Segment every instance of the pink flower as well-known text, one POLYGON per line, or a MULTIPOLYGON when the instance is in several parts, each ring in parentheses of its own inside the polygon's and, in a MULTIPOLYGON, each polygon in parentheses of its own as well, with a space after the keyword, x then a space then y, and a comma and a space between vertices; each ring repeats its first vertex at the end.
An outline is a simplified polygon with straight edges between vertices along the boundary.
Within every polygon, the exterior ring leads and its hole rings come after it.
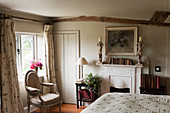
POLYGON ((33 63, 32 65, 31 63, 30 68, 30 69, 34 69, 35 68, 33 63))
POLYGON ((37 62, 35 62, 34 66, 37 67, 39 67, 37 62))
POLYGON ((42 67, 42 63, 38 61, 37 60, 38 67, 42 67))
MULTIPOLYGON (((35 63, 35 57, 34 59, 33 57, 34 60, 32 61, 30 61, 30 68, 33 69, 37 68, 38 70, 38 66, 39 67, 41 71, 43 64, 41 62, 37 61, 35 63)), ((40 60, 41 60, 41 59, 40 58, 40 60)))

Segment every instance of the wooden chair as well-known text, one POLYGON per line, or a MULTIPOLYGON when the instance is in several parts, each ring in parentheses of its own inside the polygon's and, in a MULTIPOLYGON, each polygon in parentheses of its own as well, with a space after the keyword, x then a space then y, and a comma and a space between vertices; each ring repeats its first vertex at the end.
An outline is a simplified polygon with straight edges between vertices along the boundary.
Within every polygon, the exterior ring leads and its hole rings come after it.
POLYGON ((28 109, 28 113, 30 112, 30 105, 32 105, 36 107, 39 107, 41 111, 43 108, 43 113, 47 112, 46 111, 46 108, 50 106, 52 106, 58 104, 59 104, 59 112, 61 112, 61 100, 59 92, 43 94, 40 94, 40 85, 49 86, 49 87, 53 87, 57 84, 49 83, 41 83, 40 84, 39 79, 35 71, 31 70, 27 72, 25 78, 25 88, 27 92, 27 97, 28 109))

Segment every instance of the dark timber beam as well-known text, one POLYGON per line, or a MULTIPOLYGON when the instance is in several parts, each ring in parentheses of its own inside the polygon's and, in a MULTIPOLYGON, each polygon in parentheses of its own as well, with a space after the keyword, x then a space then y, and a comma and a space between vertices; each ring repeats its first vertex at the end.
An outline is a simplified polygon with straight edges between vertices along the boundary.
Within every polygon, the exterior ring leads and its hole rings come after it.
POLYGON ((164 26, 170 27, 170 23, 166 23, 151 21, 144 20, 128 19, 119 18, 109 17, 105 17, 89 16, 79 16, 81 17, 66 18, 62 19, 58 19, 52 20, 53 23, 58 22, 66 22, 81 21, 91 21, 106 22, 117 23, 132 24, 138 24, 149 25, 164 26))
POLYGON ((158 22, 162 23, 167 19, 170 14, 170 12, 162 11, 155 11, 155 12, 150 20, 152 22, 158 22))

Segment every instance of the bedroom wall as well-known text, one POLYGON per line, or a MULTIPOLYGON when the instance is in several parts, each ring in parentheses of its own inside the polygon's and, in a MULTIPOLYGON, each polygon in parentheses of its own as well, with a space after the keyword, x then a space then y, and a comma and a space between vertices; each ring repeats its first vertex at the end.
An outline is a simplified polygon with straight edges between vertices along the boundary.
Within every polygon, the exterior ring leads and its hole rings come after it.
MULTIPOLYGON (((45 23, 35 22, 23 20, 18 20, 14 19, 15 23, 15 31, 18 32, 34 33, 38 33, 43 34, 43 24, 45 23)), ((27 18, 40 20, 47 21, 49 20, 49 18, 35 15, 27 13, 19 12, 20 11, 15 11, 11 10, 3 9, 0 8, 0 13, 8 14, 12 14, 13 16, 17 16, 27 18)), ((23 105, 23 107, 26 107, 27 105, 27 95, 24 85, 25 85, 24 83, 24 79, 20 80, 19 79, 19 84, 21 96, 21 101, 23 105)))
MULTIPOLYGON (((105 28, 109 26, 138 26, 139 28, 139 36, 143 37, 144 46, 143 51, 143 62, 144 64, 143 73, 148 74, 149 74, 149 66, 150 68, 150 74, 162 76, 161 84, 165 86, 165 77, 170 77, 170 71, 168 70, 170 66, 168 62, 170 62, 170 52, 167 50, 170 49, 169 42, 170 42, 169 37, 170 39, 170 32, 169 28, 165 27, 150 26, 140 25, 132 25, 120 24, 112 23, 92 22, 60 22, 54 24, 54 32, 62 30, 80 30, 80 56, 81 56, 85 57, 90 64, 85 66, 84 67, 84 74, 89 73, 91 72, 95 74, 99 74, 100 68, 100 67, 95 65, 97 58, 98 60, 98 53, 97 55, 98 50, 97 45, 96 45, 98 41, 98 37, 101 36, 102 38, 103 43, 105 43, 104 27, 105 28), (154 70, 155 66, 161 66, 161 72, 155 72, 154 70)), ((122 57, 126 58, 137 59, 137 57, 135 56, 116 56, 118 57, 122 57)), ((105 48, 103 48, 103 58, 106 62, 108 58, 108 56, 104 55, 105 53, 105 48)))

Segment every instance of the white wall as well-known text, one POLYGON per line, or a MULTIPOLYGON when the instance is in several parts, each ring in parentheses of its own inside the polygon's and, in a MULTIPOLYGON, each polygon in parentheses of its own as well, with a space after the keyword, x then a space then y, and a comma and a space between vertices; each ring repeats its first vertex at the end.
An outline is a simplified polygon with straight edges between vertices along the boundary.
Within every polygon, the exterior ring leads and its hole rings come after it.
POLYGON ((15 31, 18 32, 23 32, 38 33, 43 33, 43 23, 36 22, 24 21, 15 20, 15 31))
MULTIPOLYGON (((97 55, 98 50, 97 45, 99 35, 100 36, 102 36, 102 40, 105 45, 104 33, 104 29, 109 26, 139 26, 139 36, 143 37, 144 46, 143 51, 143 60, 145 68, 143 69, 143 73, 149 74, 149 62, 150 64, 150 74, 162 76, 160 77, 170 77, 170 71, 167 69, 170 68, 170 65, 166 66, 168 61, 170 62, 170 52, 168 51, 168 47, 170 35, 168 35, 168 27, 147 26, 143 25, 129 25, 112 23, 94 22, 60 22, 54 24, 54 33, 55 31, 64 30, 80 30, 80 55, 86 58, 90 64, 86 66, 84 66, 84 74, 89 73, 91 72, 95 74, 98 74, 100 70, 100 67, 95 65, 96 62, 98 58, 98 53, 97 55), (161 66, 162 70, 161 72, 155 72, 154 69, 155 66, 161 66)), ((121 57, 128 58, 137 59, 137 56, 113 56, 116 57, 121 57)), ((103 57, 104 61, 107 61, 108 56, 105 56, 105 48, 103 48, 103 57)), ((165 85, 165 81, 163 78, 161 81, 161 85, 165 85)))

